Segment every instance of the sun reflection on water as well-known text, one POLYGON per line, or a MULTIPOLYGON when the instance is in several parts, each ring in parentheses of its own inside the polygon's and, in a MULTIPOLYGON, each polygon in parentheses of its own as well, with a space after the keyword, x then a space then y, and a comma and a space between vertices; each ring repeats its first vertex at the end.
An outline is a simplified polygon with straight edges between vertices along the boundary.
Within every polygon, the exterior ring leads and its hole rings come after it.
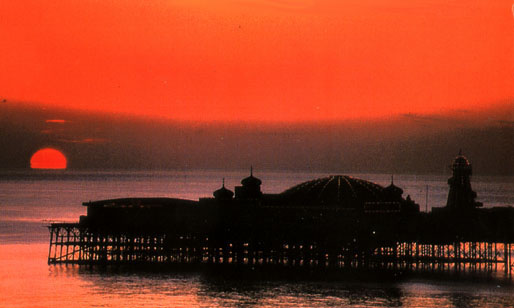
POLYGON ((152 271, 130 271, 90 269, 73 265, 51 266, 46 265, 47 244, 32 244, 26 245, 14 244, 12 245, 0 245, 0 300, 7 307, 45 307, 62 306, 85 307, 275 307, 332 307, 336 306, 353 307, 463 307, 508 306, 514 302, 514 286, 510 285, 498 285, 494 283, 423 281, 388 282, 372 281, 361 282, 353 281, 266 280, 222 277, 215 275, 203 275, 196 273, 179 273, 152 271))

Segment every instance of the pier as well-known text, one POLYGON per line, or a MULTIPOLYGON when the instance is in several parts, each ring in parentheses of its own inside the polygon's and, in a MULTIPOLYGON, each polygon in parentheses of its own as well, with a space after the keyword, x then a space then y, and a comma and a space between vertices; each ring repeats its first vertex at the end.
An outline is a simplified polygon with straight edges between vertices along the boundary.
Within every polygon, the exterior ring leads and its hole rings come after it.
POLYGON ((283 268, 309 270, 384 270, 396 272, 453 272, 488 273, 501 272, 511 277, 514 266, 514 207, 482 208, 470 186, 471 164, 460 155, 455 159, 453 176, 449 181, 450 188, 448 205, 423 214, 415 202, 402 196, 403 190, 392 183, 386 187, 347 176, 331 176, 302 183, 279 194, 263 194, 260 189, 261 181, 251 174, 241 181, 242 185, 235 188, 235 194, 223 186, 213 193, 213 198, 202 198, 196 201, 168 198, 129 198, 84 202, 88 212, 76 223, 54 223, 50 225, 49 264, 110 265, 183 265, 200 266, 213 265, 240 266, 252 268, 283 268))
POLYGON ((101 234, 88 232, 76 224, 55 224, 50 227, 51 233, 51 241, 48 262, 52 264, 112 265, 131 264, 235 264, 255 266, 275 265, 288 267, 327 268, 383 269, 398 271, 417 271, 492 272, 502 271, 510 275, 514 266, 512 256, 514 249, 514 243, 482 242, 456 242, 449 244, 434 244, 414 242, 399 242, 386 246, 374 246, 361 249, 355 245, 341 246, 336 249, 327 249, 318 243, 300 242, 285 242, 270 246, 252 242, 227 242, 222 245, 213 245, 208 238, 198 238, 190 236, 178 237, 171 240, 167 234, 101 234))
MULTIPOLYGON (((298 268, 382 269, 398 271, 413 271, 496 272, 501 271, 510 275, 514 267, 513 255, 514 245, 512 238, 502 241, 494 237, 472 241, 466 239, 438 242, 434 239, 394 241, 394 238, 377 240, 372 237, 342 238, 334 242, 312 237, 286 239, 282 235, 272 239, 266 236, 245 236, 217 237, 214 233, 210 238, 197 232, 178 234, 167 232, 135 232, 116 230, 93 230, 79 223, 66 224, 58 223, 50 225, 50 246, 48 262, 52 264, 82 264, 95 265, 119 264, 228 264, 249 265, 254 267, 279 266, 298 268)), ((513 215, 512 209, 509 214, 513 215)))

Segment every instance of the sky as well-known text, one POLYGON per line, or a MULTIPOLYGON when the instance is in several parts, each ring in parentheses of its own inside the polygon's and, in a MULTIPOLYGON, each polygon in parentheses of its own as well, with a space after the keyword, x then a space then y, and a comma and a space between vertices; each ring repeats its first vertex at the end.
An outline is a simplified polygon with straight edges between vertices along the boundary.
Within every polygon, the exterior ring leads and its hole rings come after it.
POLYGON ((477 160, 504 159, 505 171, 497 161, 493 173, 511 173, 514 162, 507 155, 512 152, 514 115, 514 21, 512 0, 324 0, 186 0, 111 1, 75 0, 21 0, 0 2, 0 113, 1 168, 21 167, 29 165, 30 154, 43 147, 60 148, 69 159, 69 167, 120 168, 138 168, 239 167, 250 160, 271 168, 281 168, 364 169, 372 157, 381 156, 369 169, 377 171, 400 169, 428 172, 465 147, 477 160), (442 152, 431 166, 416 169, 416 158, 427 153, 442 152), (402 168, 399 160, 408 158, 413 167, 402 168), (491 145, 490 157, 483 151, 483 142, 491 145), (160 147, 167 140, 180 146, 160 147))
POLYGON ((31 156, 42 148, 56 148, 65 154, 69 170, 217 170, 221 174, 227 170, 248 171, 252 164, 257 175, 261 170, 274 171, 303 171, 332 174, 347 174, 369 172, 392 174, 408 173, 415 174, 449 174, 452 161, 461 149, 473 164, 474 175, 514 175, 514 121, 505 121, 505 115, 512 117, 512 109, 509 105, 503 109, 494 108, 479 112, 463 111, 429 116, 409 113, 385 119, 373 120, 348 120, 343 122, 279 123, 264 125, 258 123, 232 122, 181 122, 125 115, 89 113, 44 107, 6 105, 0 118, 0 170, 28 169, 31 156))
POLYGON ((410 112, 428 114, 445 110, 482 108, 514 97, 513 19, 512 0, 418 0, 226 0, 212 1, 190 0, 109 1, 75 0, 21 0, 0 2, 0 35, 2 54, 0 62, 0 95, 6 99, 75 109, 154 116, 191 121, 249 121, 276 122, 379 117, 410 112))

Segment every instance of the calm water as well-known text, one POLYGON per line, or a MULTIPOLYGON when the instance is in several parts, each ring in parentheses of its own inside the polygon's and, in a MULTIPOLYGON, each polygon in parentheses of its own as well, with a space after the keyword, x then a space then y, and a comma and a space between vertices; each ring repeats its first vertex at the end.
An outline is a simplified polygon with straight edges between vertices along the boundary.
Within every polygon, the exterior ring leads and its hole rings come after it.
MULTIPOLYGON (((0 307, 52 307, 56 306, 91 307, 336 307, 514 307, 514 285, 495 280, 479 282, 454 281, 412 280, 392 283, 376 281, 359 282, 351 281, 306 281, 248 280, 241 277, 228 279, 190 273, 186 274, 145 272, 130 273, 90 271, 74 266, 47 266, 46 261, 48 249, 48 232, 44 225, 51 221, 77 221, 78 217, 85 214, 84 201, 121 197, 146 196, 179 197, 193 200, 209 195, 221 185, 221 177, 225 177, 227 186, 232 187, 248 174, 241 172, 110 172, 6 172, 0 173, 0 307)), ((427 176, 397 175, 394 182, 421 205, 422 209, 445 205, 448 188, 446 181, 448 176, 427 176), (428 204, 426 196, 428 186, 428 204)), ((472 184, 484 206, 514 206, 514 177, 473 177, 472 184)), ((263 180, 263 192, 278 193, 300 182, 327 175, 310 173, 280 173, 262 172, 255 175, 263 180)), ((389 185, 390 175, 372 174, 350 174, 383 185, 389 185)))

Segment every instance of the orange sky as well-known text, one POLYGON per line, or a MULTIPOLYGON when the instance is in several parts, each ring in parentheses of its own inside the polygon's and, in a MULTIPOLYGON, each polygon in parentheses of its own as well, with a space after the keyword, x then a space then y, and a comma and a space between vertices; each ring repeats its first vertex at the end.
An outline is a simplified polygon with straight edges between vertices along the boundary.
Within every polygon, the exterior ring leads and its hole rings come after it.
POLYGON ((149 1, 121 0, 102 1, 82 0, 19 0, 0 2, 0 98, 77 109, 159 116, 183 120, 301 121, 372 117, 411 112, 420 114, 459 109, 478 109, 514 99, 514 21, 511 0, 419 0, 216 0, 149 1))

